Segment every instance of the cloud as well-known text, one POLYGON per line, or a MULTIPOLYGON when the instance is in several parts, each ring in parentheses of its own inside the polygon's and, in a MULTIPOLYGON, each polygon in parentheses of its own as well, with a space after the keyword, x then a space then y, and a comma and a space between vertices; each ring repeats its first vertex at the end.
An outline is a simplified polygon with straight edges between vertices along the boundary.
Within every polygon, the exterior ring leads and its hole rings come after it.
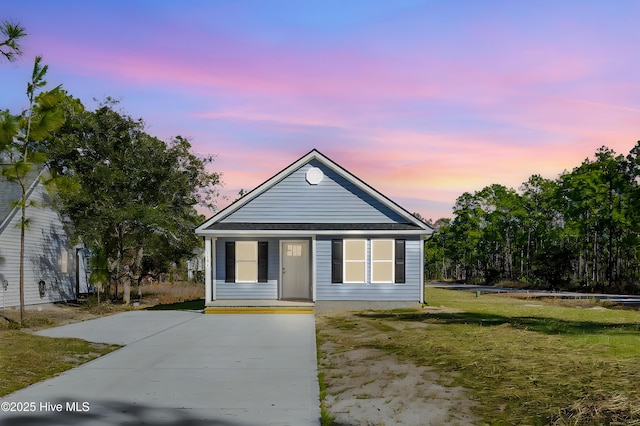
MULTIPOLYGON (((177 134, 192 136, 195 150, 220 154, 213 167, 223 172, 229 198, 240 189, 252 189, 314 146, 390 197, 405 200, 408 210, 429 209, 454 201, 463 191, 473 191, 495 182, 516 188, 534 172, 553 178, 566 169, 573 168, 602 145, 626 154, 638 138, 640 95, 636 75, 639 56, 632 41, 637 39, 632 10, 626 15, 615 7, 588 4, 578 9, 561 4, 489 6, 468 2, 462 7, 445 4, 406 4, 396 7, 366 4, 367 14, 350 5, 348 14, 330 15, 324 7, 299 6, 292 11, 273 6, 251 9, 233 4, 185 6, 162 3, 152 8, 140 2, 122 9, 79 2, 80 22, 66 14, 48 28, 45 20, 31 24, 39 30, 28 41, 46 50, 48 64, 74 87, 74 94, 85 100, 109 90, 111 96, 124 98, 123 107, 132 106, 162 138, 177 134)), ((46 14, 56 15, 58 7, 51 6, 46 14)))
POLYGON ((346 123, 345 117, 335 114, 328 110, 320 111, 313 113, 297 109, 292 106, 289 110, 274 113, 273 108, 257 109, 253 108, 245 109, 229 109, 217 111, 197 112, 193 114, 196 118, 211 120, 219 120, 259 122, 278 124, 283 126, 326 127, 344 127, 346 123))

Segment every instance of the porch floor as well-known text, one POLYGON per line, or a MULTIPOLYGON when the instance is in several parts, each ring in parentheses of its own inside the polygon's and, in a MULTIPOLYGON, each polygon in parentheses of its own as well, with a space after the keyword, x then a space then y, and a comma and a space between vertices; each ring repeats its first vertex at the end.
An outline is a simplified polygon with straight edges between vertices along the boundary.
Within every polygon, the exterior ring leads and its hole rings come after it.
POLYGON ((206 307, 310 307, 314 307, 314 302, 306 300, 276 300, 254 299, 232 299, 228 300, 217 300, 206 303, 206 307))

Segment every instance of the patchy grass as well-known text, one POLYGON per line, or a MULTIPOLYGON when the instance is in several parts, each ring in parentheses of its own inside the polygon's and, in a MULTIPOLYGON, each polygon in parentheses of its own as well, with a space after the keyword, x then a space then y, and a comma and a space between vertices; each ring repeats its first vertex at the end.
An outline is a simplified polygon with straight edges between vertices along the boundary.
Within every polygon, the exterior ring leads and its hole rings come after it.
POLYGON ((64 371, 89 361, 120 347, 116 345, 97 344, 78 339, 65 339, 43 337, 15 330, 1 330, 0 335, 0 384, 0 397, 40 381, 57 375, 64 371))
POLYGON ((640 312, 619 310, 578 308, 493 295, 475 297, 474 293, 428 288, 425 293, 430 309, 359 313, 324 317, 320 336, 345 348, 377 348, 413 363, 432 367, 447 384, 466 388, 475 402, 472 410, 489 424, 570 425, 615 424, 640 424, 640 312))
POLYGON ((90 303, 79 305, 61 304, 50 304, 37 307, 31 306, 27 307, 25 314, 25 320, 22 326, 19 323, 19 308, 8 308, 0 311, 0 330, 7 329, 21 329, 25 331, 33 331, 37 330, 95 318, 102 316, 125 311, 134 308, 108 303, 99 305, 90 303))
POLYGON ((100 304, 96 295, 92 295, 77 304, 70 304, 60 303, 37 306, 27 306, 25 322, 21 328, 19 324, 19 309, 15 307, 0 310, 0 329, 18 329, 35 330, 52 327, 132 310, 143 309, 166 310, 199 310, 204 308, 204 289, 203 284, 183 282, 173 284, 167 283, 149 284, 142 286, 143 299, 135 305, 125 305, 101 298, 100 304))
MULTIPOLYGON (((335 417, 331 415, 327 409, 325 401, 327 394, 327 388, 325 380, 325 373, 320 371, 319 370, 317 377, 318 377, 319 391, 319 395, 321 415, 321 426, 330 426, 334 425, 335 417)), ((320 365, 321 363, 321 358, 322 354, 320 349, 322 345, 323 339, 316 328, 316 348, 317 364, 320 365)))
MULTIPOLYGON (((170 304, 201 299, 205 298, 205 291, 204 284, 200 283, 179 282, 173 283, 163 283, 156 282, 141 286, 143 303, 152 305, 165 304, 170 304)), ((134 289, 131 293, 138 290, 134 289)), ((132 293, 132 298, 135 296, 132 293)))

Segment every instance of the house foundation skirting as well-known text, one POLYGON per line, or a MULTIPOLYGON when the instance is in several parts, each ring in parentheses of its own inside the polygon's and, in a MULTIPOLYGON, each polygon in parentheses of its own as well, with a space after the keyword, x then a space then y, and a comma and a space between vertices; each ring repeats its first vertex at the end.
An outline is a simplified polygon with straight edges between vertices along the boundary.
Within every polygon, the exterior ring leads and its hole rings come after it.
POLYGON ((208 303, 205 309, 205 314, 314 314, 314 302, 298 301, 268 300, 217 300, 208 303))
POLYGON ((423 305, 418 302, 412 301, 318 301, 314 302, 304 301, 272 300, 218 300, 207 303, 204 313, 234 314, 257 313, 320 313, 375 310, 406 309, 421 309, 423 305))
POLYGON ((360 300, 352 301, 330 301, 316 301, 315 308, 315 313, 336 312, 356 311, 379 310, 402 309, 422 309, 422 304, 416 301, 364 301, 360 300))

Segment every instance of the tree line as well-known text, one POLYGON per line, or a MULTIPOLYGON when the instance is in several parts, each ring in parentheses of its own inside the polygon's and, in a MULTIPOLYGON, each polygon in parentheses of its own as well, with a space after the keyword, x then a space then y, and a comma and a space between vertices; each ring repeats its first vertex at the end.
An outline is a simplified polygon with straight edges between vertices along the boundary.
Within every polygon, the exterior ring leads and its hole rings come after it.
POLYGON ((518 191, 499 184, 493 184, 473 193, 467 192, 458 197, 453 208, 453 218, 440 219, 434 223, 436 231, 425 244, 426 276, 433 281, 441 279, 490 284, 506 281, 532 288, 559 289, 579 289, 585 291, 626 292, 639 293, 640 286, 640 142, 626 155, 619 154, 604 146, 597 150, 593 159, 588 158, 570 172, 564 172, 556 180, 534 175, 521 185, 518 191))
MULTIPOLYGON (((21 212, 20 300, 22 321, 24 317, 24 275, 25 231, 29 225, 28 209, 35 208, 28 199, 29 178, 44 166, 48 169, 46 185, 61 216, 66 220, 73 242, 86 247, 91 253, 91 282, 111 289, 111 297, 117 297, 119 285, 124 287, 124 299, 128 302, 130 283, 139 283, 146 276, 169 271, 175 264, 193 256, 194 249, 202 245, 192 230, 204 219, 196 210, 197 206, 213 209, 220 182, 219 174, 209 170, 214 156, 201 156, 194 153, 187 138, 178 136, 166 142, 147 133, 143 120, 134 118, 118 109, 118 103, 107 97, 94 111, 86 109, 82 102, 65 91, 61 84, 47 91, 45 79, 48 69, 39 56, 35 58, 31 77, 26 86, 27 108, 20 112, 0 109, 0 167, 2 175, 22 188, 22 195, 14 204, 21 212)), ((19 24, 4 21, 0 26, 0 58, 14 62, 22 53, 20 41, 27 33, 19 24)))

